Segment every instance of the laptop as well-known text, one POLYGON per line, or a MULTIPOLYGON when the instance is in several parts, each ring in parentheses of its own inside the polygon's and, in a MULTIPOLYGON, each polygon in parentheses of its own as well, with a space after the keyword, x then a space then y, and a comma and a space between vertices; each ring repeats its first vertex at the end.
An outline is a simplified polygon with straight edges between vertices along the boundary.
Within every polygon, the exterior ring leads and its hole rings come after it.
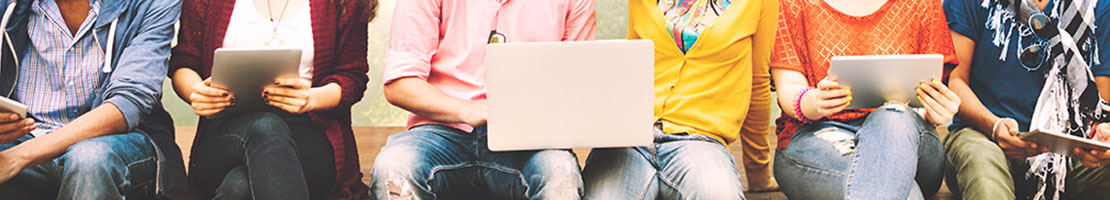
POLYGON ((611 41, 515 43, 492 44, 487 47, 485 60, 486 68, 488 115, 488 146, 491 151, 507 151, 549 149, 647 146, 653 142, 654 44, 648 40, 613 40, 611 41))
POLYGON ((943 56, 939 54, 924 54, 920 55, 881 55, 859 56, 837 56, 830 59, 829 77, 837 77, 839 84, 851 87, 853 98, 848 108, 876 108, 890 101, 894 101, 906 103, 912 107, 922 107, 916 96, 916 88, 920 83, 929 81, 934 78, 941 79, 943 71, 943 56))

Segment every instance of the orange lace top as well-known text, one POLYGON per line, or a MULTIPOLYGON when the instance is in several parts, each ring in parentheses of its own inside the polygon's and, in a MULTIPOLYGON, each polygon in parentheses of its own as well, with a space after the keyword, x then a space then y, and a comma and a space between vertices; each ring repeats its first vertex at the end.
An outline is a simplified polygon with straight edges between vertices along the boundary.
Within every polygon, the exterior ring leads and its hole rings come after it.
MULTIPOLYGON (((866 16, 853 16, 840 12, 821 0, 815 4, 807 0, 781 0, 777 34, 772 61, 770 65, 772 69, 782 69, 798 71, 805 75, 810 86, 814 86, 827 76, 830 58, 834 56, 849 55, 935 54, 945 55, 945 77, 957 63, 949 30, 940 0, 889 0, 876 12, 866 16)), ((793 135, 804 123, 784 113, 776 122, 779 141, 778 149, 785 148, 793 135)), ((855 120, 866 116, 874 109, 850 109, 826 118, 830 120, 845 121, 855 120)), ((792 109, 791 105, 783 105, 783 110, 792 109)))

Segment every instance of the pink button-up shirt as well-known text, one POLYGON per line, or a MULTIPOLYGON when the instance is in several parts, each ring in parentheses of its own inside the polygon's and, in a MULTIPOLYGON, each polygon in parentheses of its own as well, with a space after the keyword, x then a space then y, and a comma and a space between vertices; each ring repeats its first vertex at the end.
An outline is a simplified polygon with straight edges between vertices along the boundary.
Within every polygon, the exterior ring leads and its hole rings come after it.
MULTIPOLYGON (((486 91, 484 60, 485 49, 492 29, 504 35, 507 42, 539 42, 595 40, 595 16, 593 0, 397 0, 383 80, 385 85, 401 78, 413 77, 423 79, 447 95, 456 98, 477 102, 486 101, 486 91)), ((451 124, 432 121, 414 114, 408 121, 407 127, 428 124, 442 124, 470 132, 474 128, 464 124, 451 124)))

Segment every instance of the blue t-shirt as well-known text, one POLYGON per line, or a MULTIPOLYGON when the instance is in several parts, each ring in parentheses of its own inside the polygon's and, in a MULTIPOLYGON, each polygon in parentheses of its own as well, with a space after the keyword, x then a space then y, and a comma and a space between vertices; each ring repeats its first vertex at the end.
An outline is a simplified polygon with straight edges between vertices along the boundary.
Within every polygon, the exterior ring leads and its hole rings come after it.
MULTIPOLYGON (((1020 131, 1027 131, 1037 100, 1045 81, 1045 76, 1048 66, 1031 71, 1021 65, 1017 55, 1024 46, 1019 44, 1023 39, 1033 38, 1033 36, 1022 37, 1018 25, 1011 20, 999 20, 1004 18, 999 12, 1004 12, 999 6, 985 2, 994 2, 989 0, 945 0, 943 5, 950 30, 967 37, 975 42, 974 56, 971 64, 969 85, 984 106, 997 116, 1014 118, 1018 123, 1020 131)), ((1108 55, 1110 50, 1110 10, 1110 1, 1098 1, 1095 10, 1095 26, 1093 42, 1097 49, 1094 55, 1108 55)), ((1090 70, 1095 76, 1110 76, 1110 56, 1100 56, 1090 70)), ((952 128, 968 127, 957 118, 953 123, 952 128)), ((1045 9, 1046 13, 1054 8, 1055 1, 1050 1, 1045 9)), ((1050 16, 1054 21, 1057 16, 1050 16)))

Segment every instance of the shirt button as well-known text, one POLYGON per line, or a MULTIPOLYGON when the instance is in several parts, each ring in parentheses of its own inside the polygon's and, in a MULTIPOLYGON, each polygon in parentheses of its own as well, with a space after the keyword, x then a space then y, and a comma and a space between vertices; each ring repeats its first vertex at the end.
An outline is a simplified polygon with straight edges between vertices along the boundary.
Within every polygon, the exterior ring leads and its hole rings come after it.
POLYGON ((74 84, 74 82, 73 81, 69 81, 67 84, 67 86, 73 86, 74 84))

